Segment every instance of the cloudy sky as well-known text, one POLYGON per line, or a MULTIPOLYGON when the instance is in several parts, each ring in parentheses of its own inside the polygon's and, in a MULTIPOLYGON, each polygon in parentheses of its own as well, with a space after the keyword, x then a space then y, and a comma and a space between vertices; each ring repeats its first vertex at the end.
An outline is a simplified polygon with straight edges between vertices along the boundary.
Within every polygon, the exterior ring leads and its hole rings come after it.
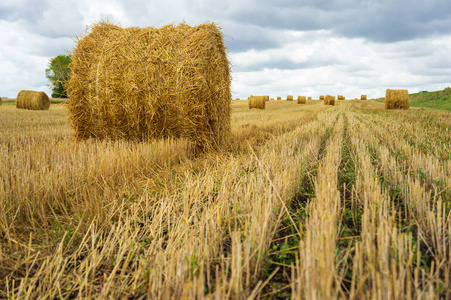
POLYGON ((0 96, 13 97, 22 89, 42 90, 51 93, 44 73, 49 59, 72 50, 74 46, 74 37, 85 32, 86 27, 94 22, 107 19, 122 26, 159 27, 170 23, 177 24, 185 20, 190 26, 213 20, 223 29, 232 67, 232 87, 233 97, 245 98, 252 94, 267 94, 272 96, 303 95, 316 97, 320 94, 342 94, 352 99, 366 93, 370 97, 384 96, 386 88, 407 88, 409 92, 439 90, 451 85, 451 5, 449 0, 257 0, 123 0, 0 0, 0 96))

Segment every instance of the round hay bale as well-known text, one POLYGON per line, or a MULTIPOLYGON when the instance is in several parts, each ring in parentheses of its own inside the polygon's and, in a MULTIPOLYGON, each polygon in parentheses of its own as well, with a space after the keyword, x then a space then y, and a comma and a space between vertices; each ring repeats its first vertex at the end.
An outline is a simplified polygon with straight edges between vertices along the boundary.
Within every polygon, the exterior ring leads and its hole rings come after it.
POLYGON ((249 109, 255 108, 264 109, 265 109, 265 104, 266 100, 265 100, 267 96, 253 96, 249 97, 249 109))
POLYGON ((287 95, 287 101, 293 101, 294 100, 293 95, 287 95))
POLYGON ((384 104, 385 105, 385 109, 409 109, 410 103, 408 94, 408 90, 404 89, 387 89, 386 92, 384 104))
POLYGON ((40 91, 21 90, 18 94, 16 100, 16 108, 22 109, 37 110, 48 110, 50 106, 50 100, 48 96, 44 92, 40 91))
POLYGON ((273 98, 269 99, 272 101, 275 99, 273 98))
POLYGON ((338 95, 337 100, 345 100, 345 97, 342 95, 338 95))
POLYGON ((335 105, 335 96, 327 95, 326 95, 324 100, 324 104, 327 105, 335 105))
POLYGON ((361 98, 361 100, 367 100, 367 95, 363 95, 362 93, 361 98))
POLYGON ((308 100, 312 100, 312 97, 308 97, 308 100))
POLYGON ((306 102, 306 96, 298 96, 297 101, 298 104, 305 104, 306 102))
POLYGON ((265 101, 269 101, 269 96, 268 95, 266 95, 262 97, 265 97, 265 101))
POLYGON ((319 98, 320 102, 322 100, 325 100, 325 96, 324 95, 320 95, 319 98))
POLYGON ((68 105, 71 121, 77 139, 98 138, 145 140, 152 138, 165 138, 170 137, 191 139, 199 148, 218 147, 230 132, 231 97, 230 82, 231 84, 230 67, 223 41, 223 35, 215 24, 207 23, 193 27, 183 24, 177 26, 169 25, 159 28, 123 28, 104 22, 93 25, 84 36, 79 38, 72 53, 71 74, 67 89, 70 96, 68 105))
POLYGON ((281 97, 277 97, 277 100, 282 100, 282 98, 281 97))

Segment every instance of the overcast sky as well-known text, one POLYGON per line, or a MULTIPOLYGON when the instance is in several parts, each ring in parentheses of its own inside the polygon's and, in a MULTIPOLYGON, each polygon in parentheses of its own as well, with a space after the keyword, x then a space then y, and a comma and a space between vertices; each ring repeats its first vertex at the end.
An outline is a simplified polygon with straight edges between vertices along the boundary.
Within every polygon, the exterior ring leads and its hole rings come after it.
POLYGON ((72 50, 74 46, 74 37, 84 33, 87 26, 94 22, 107 19, 122 26, 159 27, 170 23, 177 24, 184 21, 191 25, 197 25, 212 20, 222 28, 232 67, 232 97, 246 98, 251 94, 257 95, 284 96, 288 94, 312 96, 316 99, 319 94, 344 95, 348 98, 359 97, 361 93, 373 97, 384 96, 386 88, 406 88, 410 92, 438 90, 451 85, 451 4, 449 0, 343 0, 339 1, 317 0, 258 0, 192 0, 188 1, 150 0, 105 1, 101 0, 0 0, 0 96, 13 97, 22 89, 41 90, 51 94, 45 72, 49 59, 72 50))

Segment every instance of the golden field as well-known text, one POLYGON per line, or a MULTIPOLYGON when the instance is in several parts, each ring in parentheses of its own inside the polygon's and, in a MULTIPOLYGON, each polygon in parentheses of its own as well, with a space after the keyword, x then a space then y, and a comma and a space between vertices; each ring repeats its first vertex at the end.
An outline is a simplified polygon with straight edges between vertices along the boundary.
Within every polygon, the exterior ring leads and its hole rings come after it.
POLYGON ((445 299, 451 297, 451 113, 434 109, 384 110, 384 104, 371 101, 340 101, 334 107, 310 100, 301 105, 290 101, 268 101, 265 110, 249 110, 247 101, 232 101, 232 134, 221 151, 199 154, 189 140, 165 140, 142 142, 96 140, 76 141, 69 124, 66 104, 52 104, 48 111, 20 110, 5 102, 0 108, 0 299, 204 299, 445 299))

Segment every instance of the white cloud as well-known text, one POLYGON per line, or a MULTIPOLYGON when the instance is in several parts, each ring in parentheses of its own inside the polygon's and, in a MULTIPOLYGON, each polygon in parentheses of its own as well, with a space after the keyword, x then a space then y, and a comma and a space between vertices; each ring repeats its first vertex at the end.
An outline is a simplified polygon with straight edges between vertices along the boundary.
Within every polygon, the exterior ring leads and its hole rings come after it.
POLYGON ((407 88, 411 91, 440 89, 451 85, 451 30, 450 23, 451 9, 446 0, 432 0, 427 3, 417 0, 408 1, 409 14, 397 19, 393 18, 406 1, 302 1, 281 0, 277 3, 268 0, 234 0, 226 2, 207 0, 164 0, 142 1, 102 0, 98 1, 76 0, 5 0, 0 3, 0 31, 2 35, 2 46, 0 52, 0 95, 15 96, 20 89, 43 89, 48 84, 43 72, 50 58, 72 49, 74 35, 83 34, 86 27, 94 22, 107 19, 123 26, 158 26, 185 21, 193 26, 207 21, 216 22, 222 27, 232 63, 234 97, 246 97, 251 94, 285 95, 290 94, 309 94, 313 96, 326 93, 348 95, 353 98, 364 92, 371 97, 383 96, 386 88, 407 88))

